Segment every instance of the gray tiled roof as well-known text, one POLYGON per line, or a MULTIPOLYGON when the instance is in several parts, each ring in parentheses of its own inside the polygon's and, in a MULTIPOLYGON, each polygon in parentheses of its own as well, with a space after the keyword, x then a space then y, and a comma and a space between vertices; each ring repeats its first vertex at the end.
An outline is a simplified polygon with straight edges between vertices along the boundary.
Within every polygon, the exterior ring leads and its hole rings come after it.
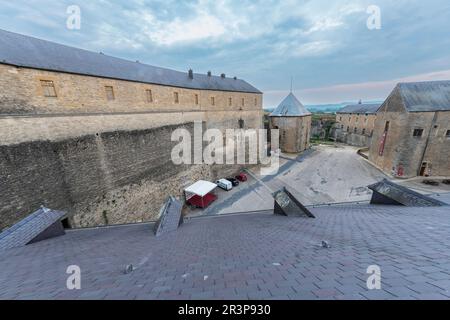
POLYGON ((301 116, 307 116, 312 114, 302 105, 302 104, 295 96, 293 93, 290 93, 280 104, 270 115, 272 117, 285 117, 294 116, 292 117, 301 116))
POLYGON ((181 72, 126 60, 102 54, 63 45, 7 31, 0 29, 0 63, 8 64, 16 66, 94 76, 147 83, 194 89, 244 92, 253 93, 262 93, 244 80, 230 78, 223 78, 219 76, 209 76, 205 74, 194 74, 193 79, 189 78, 188 72, 181 72))
POLYGON ((381 105, 382 104, 357 104, 355 105, 348 105, 339 110, 337 113, 342 113, 349 114, 347 113, 367 114, 376 114, 381 105))
POLYGON ((450 111, 450 80, 445 81, 434 81, 424 82, 400 83, 397 85, 403 100, 406 109, 411 112, 447 111, 450 111))
POLYGON ((60 211, 56 211, 45 208, 41 208, 11 227, 0 233, 0 251, 22 246, 26 245, 53 224, 64 217, 65 213, 60 211))

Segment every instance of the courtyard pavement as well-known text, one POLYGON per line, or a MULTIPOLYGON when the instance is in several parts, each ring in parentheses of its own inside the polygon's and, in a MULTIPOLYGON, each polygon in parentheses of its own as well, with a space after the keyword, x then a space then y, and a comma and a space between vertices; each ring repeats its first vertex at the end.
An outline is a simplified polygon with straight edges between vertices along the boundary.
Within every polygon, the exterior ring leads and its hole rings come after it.
POLYGON ((205 210, 196 209, 190 212, 190 216, 223 214, 261 210, 269 210, 273 208, 273 202, 272 193, 286 187, 305 205, 314 205, 345 202, 366 202, 370 200, 372 193, 367 186, 388 177, 357 154, 358 148, 344 145, 320 145, 315 146, 299 155, 284 155, 280 160, 280 168, 277 174, 270 176, 261 176, 258 171, 254 171, 257 179, 250 177, 248 181, 228 192, 217 189, 218 200, 205 210))
POLYGON ((267 212, 239 215, 213 216, 189 219, 177 232, 159 237, 154 236, 150 224, 70 231, 64 236, 0 253, 0 299, 450 299, 450 211, 448 207, 428 208, 358 205, 322 207, 311 209, 317 219, 279 217, 267 212), (367 267, 377 264, 381 269, 381 290, 369 290, 366 285, 367 267), (66 268, 71 265, 78 265, 81 269, 81 290, 68 290, 66 268), (125 265, 133 264, 136 269, 129 274, 124 274, 125 265), (327 241, 331 248, 322 248, 321 241, 327 241))

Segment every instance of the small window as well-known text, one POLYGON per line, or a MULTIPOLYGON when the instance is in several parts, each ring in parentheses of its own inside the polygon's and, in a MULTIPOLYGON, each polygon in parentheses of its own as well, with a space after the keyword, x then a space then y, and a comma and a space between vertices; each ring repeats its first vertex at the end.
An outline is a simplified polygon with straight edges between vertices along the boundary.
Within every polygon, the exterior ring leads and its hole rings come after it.
POLYGON ((105 86, 106 96, 108 101, 116 100, 115 99, 114 92, 114 90, 112 86, 105 86))
POLYGON ((228 100, 229 107, 230 106, 232 106, 232 100, 231 96, 228 100))
POLYGON ((147 102, 152 103, 153 101, 153 99, 152 90, 148 89, 146 91, 147 102))
POLYGON ((198 94, 195 94, 194 99, 195 97, 195 104, 198 105, 199 103, 199 98, 198 94))
POLYGON ((347 130, 345 131, 349 132, 350 131, 350 127, 347 127, 347 130))
POLYGON ((364 127, 362 130, 362 134, 365 135, 366 131, 366 129, 364 127))
POLYGON ((41 84, 43 91, 44 96, 47 97, 57 97, 56 91, 55 89, 54 82, 50 80, 41 80, 41 84))
POLYGON ((239 122, 239 128, 242 129, 243 129, 245 124, 243 119, 240 119, 239 122))
POLYGON ((211 105, 214 106, 215 104, 215 97, 211 97, 211 105))
POLYGON ((449 138, 450 138, 450 130, 447 130, 446 133, 446 137, 449 138))
POLYGON ((245 105, 245 100, 243 97, 241 103, 244 108, 245 105))
POLYGON ((413 133, 413 136, 416 137, 422 137, 423 133, 423 129, 415 129, 413 133))
POLYGON ((257 98, 255 98, 254 101, 255 106, 257 106, 257 102, 258 102, 257 98))
POLYGON ((174 101, 177 105, 179 102, 179 96, 178 92, 174 92, 174 101))
POLYGON ((357 128, 355 127, 354 129, 354 133, 357 133, 357 128))
POLYGON ((339 121, 342 121, 342 116, 340 116, 339 119, 339 121))
POLYGON ((341 125, 341 129, 344 129, 344 125, 341 125))

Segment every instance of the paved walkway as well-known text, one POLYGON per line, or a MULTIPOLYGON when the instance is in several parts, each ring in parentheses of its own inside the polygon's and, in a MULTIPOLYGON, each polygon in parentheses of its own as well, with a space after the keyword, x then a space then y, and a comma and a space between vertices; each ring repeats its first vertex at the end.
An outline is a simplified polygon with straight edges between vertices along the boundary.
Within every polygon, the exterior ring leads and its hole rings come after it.
POLYGON ((65 236, 0 253, 0 299, 399 299, 450 299, 450 210, 446 208, 416 208, 356 205, 312 209, 316 219, 289 218, 266 213, 243 215, 217 216, 191 219, 175 233, 157 238, 151 232, 151 225, 122 226, 113 228, 71 231, 65 236), (369 291, 366 286, 366 268, 371 265, 381 266, 382 289, 369 291), (66 289, 66 270, 69 265, 78 265, 81 269, 81 290, 70 291, 66 289), (137 268, 133 273, 123 274, 126 264, 134 264, 137 268), (327 249, 321 247, 322 240, 327 240, 332 247, 327 249))

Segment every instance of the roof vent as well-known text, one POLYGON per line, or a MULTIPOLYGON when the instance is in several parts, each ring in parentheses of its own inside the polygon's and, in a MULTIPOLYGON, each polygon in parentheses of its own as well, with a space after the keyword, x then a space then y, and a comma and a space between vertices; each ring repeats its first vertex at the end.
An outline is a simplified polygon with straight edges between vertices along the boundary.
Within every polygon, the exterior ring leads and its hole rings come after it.
POLYGON ((223 72, 221 75, 221 78, 225 78, 226 76, 223 72))
POLYGON ((194 78, 193 70, 191 69, 189 69, 188 74, 189 78, 192 79, 194 78))
POLYGON ((208 77, 211 77, 212 74, 211 71, 208 71, 207 73, 208 77))

